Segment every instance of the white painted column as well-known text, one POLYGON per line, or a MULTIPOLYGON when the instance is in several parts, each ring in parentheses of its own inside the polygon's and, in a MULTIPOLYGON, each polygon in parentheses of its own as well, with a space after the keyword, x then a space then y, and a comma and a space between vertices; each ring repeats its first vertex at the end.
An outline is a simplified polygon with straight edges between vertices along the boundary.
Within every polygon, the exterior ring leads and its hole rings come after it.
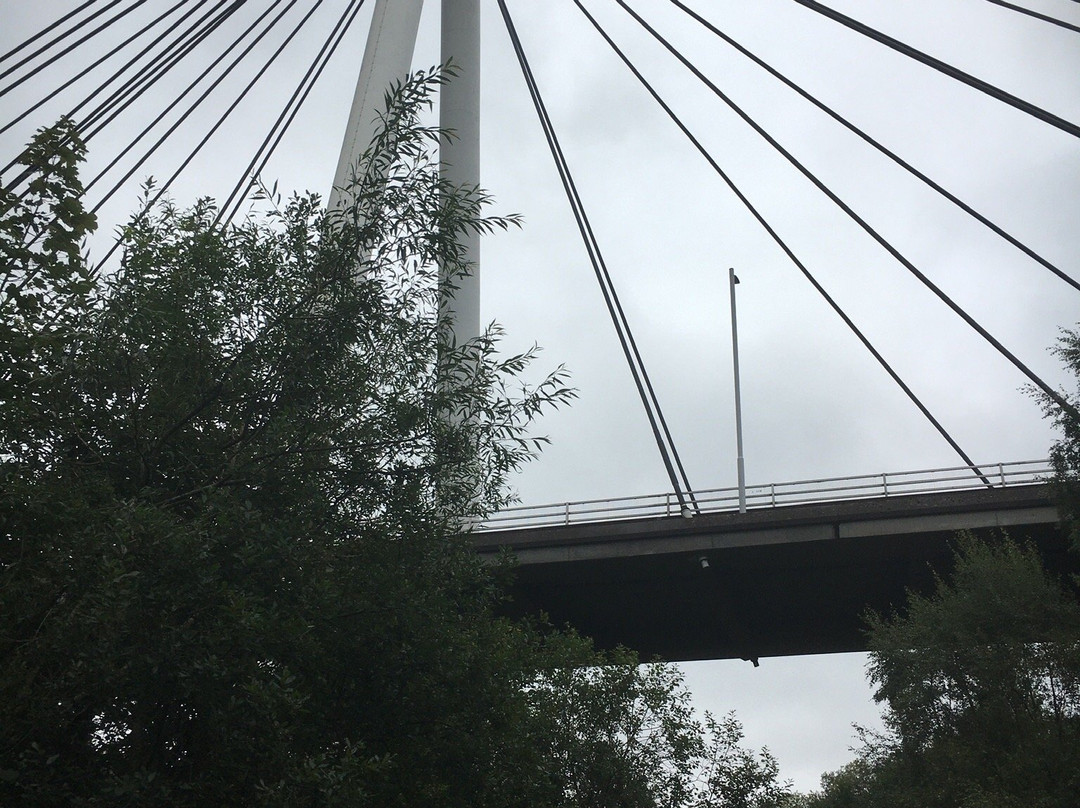
MULTIPOLYGON (((441 175, 453 185, 475 186, 479 184, 480 28, 479 0, 442 0, 442 31, 441 35, 442 63, 452 62, 459 74, 440 90, 440 127, 454 132, 454 140, 440 144, 441 175)), ((469 277, 456 279, 458 289, 448 306, 454 317, 454 338, 459 345, 480 335, 480 308, 479 237, 471 232, 461 236, 467 260, 474 266, 469 277)))
POLYGON ((377 0, 362 61, 360 73, 328 204, 329 210, 345 205, 344 189, 351 179, 353 170, 374 136, 378 115, 386 111, 384 105, 385 94, 392 84, 404 80, 410 71, 423 0, 377 0))

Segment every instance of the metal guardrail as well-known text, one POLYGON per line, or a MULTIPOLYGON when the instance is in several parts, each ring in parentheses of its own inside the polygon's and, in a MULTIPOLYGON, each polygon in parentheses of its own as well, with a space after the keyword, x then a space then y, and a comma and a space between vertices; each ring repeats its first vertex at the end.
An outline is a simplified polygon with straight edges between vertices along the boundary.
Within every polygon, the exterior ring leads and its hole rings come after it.
MULTIPOLYGON (((1004 487, 1044 482, 1052 473, 1051 461, 1043 459, 853 476, 804 480, 746 486, 746 508, 760 509, 835 501, 976 489, 987 486, 1004 487)), ((678 515, 682 512, 675 493, 645 495, 507 508, 491 516, 474 529, 482 531, 495 531, 678 515)), ((737 510, 739 498, 737 486, 691 492, 699 512, 705 513, 737 510)))

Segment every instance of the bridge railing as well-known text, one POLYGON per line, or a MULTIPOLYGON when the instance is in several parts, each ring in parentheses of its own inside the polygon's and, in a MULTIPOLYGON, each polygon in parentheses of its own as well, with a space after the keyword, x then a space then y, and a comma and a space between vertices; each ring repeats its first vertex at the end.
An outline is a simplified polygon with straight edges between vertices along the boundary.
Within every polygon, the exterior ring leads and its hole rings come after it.
MULTIPOLYGON (((746 504, 748 509, 772 508, 793 505, 881 497, 894 497, 925 493, 1023 485, 1045 481, 1052 473, 1051 461, 1043 459, 851 476, 802 480, 746 486, 746 504)), ((487 531, 504 530, 680 515, 683 508, 674 492, 636 496, 576 501, 544 505, 511 507, 494 514, 475 529, 487 531)), ((737 486, 692 492, 686 501, 690 515, 695 511, 705 513, 737 510, 739 497, 737 486)))

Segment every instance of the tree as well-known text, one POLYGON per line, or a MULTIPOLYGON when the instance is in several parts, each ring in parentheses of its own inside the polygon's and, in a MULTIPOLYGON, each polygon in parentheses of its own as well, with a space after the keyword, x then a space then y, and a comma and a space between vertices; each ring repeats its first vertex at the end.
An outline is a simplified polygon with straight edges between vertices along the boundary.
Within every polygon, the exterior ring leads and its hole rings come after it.
POLYGON ((741 747, 744 736, 742 727, 732 712, 719 720, 706 715, 706 744, 699 776, 703 785, 696 808, 781 808, 796 805, 790 782, 779 782, 779 766, 772 754, 764 748, 756 752, 741 747))
MULTIPOLYGON (((1051 449, 1051 459, 1055 474, 1051 481, 1052 490, 1064 523, 1070 531, 1074 550, 1080 553, 1080 422, 1073 413, 1067 412, 1045 396, 1040 396, 1046 415, 1052 419, 1062 435, 1051 449)), ((1080 330, 1063 329, 1059 340, 1053 351, 1073 373, 1078 383, 1077 393, 1068 399, 1080 409, 1080 330)))
MULTIPOLYGON (((1048 573, 1035 547, 1017 543, 1004 536, 995 542, 980 542, 969 536, 960 536, 951 578, 938 578, 930 596, 909 593, 905 613, 868 617, 871 653, 868 672, 879 702, 885 703, 885 731, 879 735, 863 732, 860 754, 850 765, 822 777, 822 791, 805 800, 813 808, 860 808, 864 806, 1072 806, 1080 789, 1080 604, 1077 597, 1078 580, 1061 581, 1048 573)), ((1050 451, 1055 472, 1050 484, 1061 511, 1063 523, 1073 531, 1073 550, 1078 550, 1077 518, 1080 513, 1080 425, 1073 414, 1038 391, 1033 391, 1063 435, 1050 451)), ((1065 330, 1055 352, 1080 380, 1080 333, 1065 330)))
POLYGON ((78 320, 88 305, 94 284, 80 250, 80 243, 96 226, 95 218, 83 209, 77 167, 85 152, 70 121, 64 120, 35 139, 21 158, 31 175, 21 196, 0 185, 0 303, 0 400, 4 405, 4 417, 0 419, 0 445, 11 458, 29 459, 22 451, 47 440, 50 423, 49 411, 65 393, 60 381, 68 342, 74 338, 78 320))
POLYGON ((43 134, 24 158, 38 174, 24 200, 6 191, 4 330, 12 339, 4 370, 3 555, 0 748, 8 798, 24 804, 111 804, 127 800, 169 804, 302 804, 312 794, 346 803, 405 781, 399 771, 410 766, 417 797, 451 783, 454 766, 479 765, 462 739, 469 711, 497 725, 530 668, 530 635, 491 617, 496 592, 454 526, 500 502, 505 474, 530 453, 523 427, 539 407, 568 399, 560 372, 514 398, 503 387, 530 357, 495 361, 493 332, 469 346, 447 345, 432 315, 439 303, 435 264, 465 272, 456 237, 464 228, 489 230, 511 222, 481 215, 482 193, 441 187, 428 147, 438 134, 416 123, 434 76, 407 84, 366 161, 351 210, 327 217, 315 197, 296 197, 261 220, 219 229, 210 201, 185 212, 168 203, 137 215, 123 232, 124 257, 118 271, 92 278, 77 246, 90 222, 81 214, 75 168, 82 149, 70 124, 43 134), (495 656, 502 643, 520 656, 495 656))
POLYGON ((743 748, 743 729, 732 713, 719 720, 706 713, 703 725, 695 719, 680 671, 670 666, 657 664, 638 666, 636 656, 626 650, 617 652, 609 664, 588 668, 561 667, 550 670, 530 685, 530 701, 545 730, 536 741, 547 757, 556 762, 558 792, 573 797, 574 804, 596 806, 654 806, 666 808, 782 808, 793 798, 790 783, 780 783, 778 765, 767 749, 756 752, 743 748))
POLYGON ((904 615, 871 616, 869 677, 876 687, 875 699, 885 704, 885 731, 880 735, 865 734, 859 761, 823 780, 823 792, 811 806, 1072 806, 1080 789, 1080 606, 1073 590, 1047 573, 1036 549, 1007 540, 988 544, 966 536, 959 544, 952 578, 938 580, 932 596, 910 593, 904 615))
POLYGON ((93 223, 80 205, 78 128, 68 122, 42 133, 23 156, 31 176, 29 194, 6 188, 0 201, 0 250, 5 273, 0 316, 5 341, 0 388, 0 804, 30 806, 588 805, 600 793, 607 805, 666 806, 686 797, 707 750, 674 669, 639 667, 632 653, 600 654, 574 633, 499 616, 504 571, 484 568, 460 528, 506 500, 506 474, 538 450, 528 426, 538 412, 572 397, 560 369, 530 389, 515 382, 532 355, 497 358, 495 329, 467 345, 453 345, 434 316, 441 302, 436 265, 467 273, 458 234, 511 226, 515 219, 486 216, 483 192, 442 184, 432 150, 441 133, 418 122, 439 75, 426 72, 404 84, 358 170, 350 207, 327 215, 316 197, 262 198, 269 210, 235 226, 217 226, 214 203, 146 205, 125 227, 120 268, 95 274, 79 247, 93 223))

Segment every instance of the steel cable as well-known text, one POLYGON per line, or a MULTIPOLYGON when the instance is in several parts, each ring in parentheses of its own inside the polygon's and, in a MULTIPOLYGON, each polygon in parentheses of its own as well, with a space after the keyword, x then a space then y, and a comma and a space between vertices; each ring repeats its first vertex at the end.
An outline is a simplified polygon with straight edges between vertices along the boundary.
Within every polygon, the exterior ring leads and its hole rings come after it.
MULTIPOLYGON (((113 24, 145 3, 148 0, 137 0, 133 4, 99 26, 78 40, 51 57, 44 63, 15 81, 6 87, 0 90, 1 97, 22 84, 41 70, 50 65, 113 24)), ((0 74, 0 78, 5 78, 15 70, 24 65, 66 36, 65 34, 49 43, 23 59, 0 74)), ((80 27, 95 18, 91 16, 79 24, 80 27)), ((106 9, 110 8, 120 0, 114 0, 106 9)))
MULTIPOLYGON (((182 119, 160 139, 142 159, 132 170, 128 172, 123 179, 106 194, 105 197, 98 201, 96 205, 90 210, 90 214, 96 214, 107 199, 111 197, 119 188, 131 175, 153 152, 175 129, 183 119, 182 119)), ((234 0, 231 6, 223 12, 202 31, 193 43, 189 43, 193 47, 203 40, 207 36, 215 30, 237 9, 247 0, 234 0)), ((110 121, 118 114, 137 97, 143 92, 145 92, 146 87, 141 88, 136 96, 129 98, 121 108, 113 113, 111 117, 106 120, 98 129, 83 136, 84 143, 90 136, 99 132, 102 127, 110 121)), ((32 173, 32 168, 28 168, 8 187, 13 187, 19 183, 25 178, 32 173)), ((100 173, 92 180, 84 186, 84 192, 88 190, 94 184, 101 179, 108 167, 104 171, 100 173)), ((33 242, 45 232, 44 229, 33 235, 32 240, 33 242)), ((116 242, 106 255, 110 257, 119 242, 116 242)), ((97 272, 103 262, 99 262, 99 264, 93 268, 93 272, 97 272)), ((18 198, 24 198, 30 189, 26 189, 18 198)), ((229 0, 220 0, 218 7, 227 1, 229 0)), ((17 162, 19 158, 16 158, 10 166, 17 162)), ((117 161, 115 160, 110 164, 110 168, 117 161)), ((155 81, 161 76, 157 76, 152 80, 155 81)), ((175 173, 169 183, 176 177, 175 173)), ((160 197, 160 192, 157 198, 155 196, 155 200, 160 197)), ((213 9, 209 13, 209 14, 213 14, 213 9)), ((196 27, 199 25, 196 22, 196 27)), ((183 164, 186 166, 187 162, 183 164)), ((163 187, 162 192, 165 191, 163 187)), ((171 65, 170 68, 166 68, 171 70, 171 65)), ((187 112, 190 113, 191 109, 187 112)), ((292 1, 296 3, 296 0, 292 1)), ((205 15, 203 19, 206 19, 205 15)), ((205 138, 203 142, 205 144, 205 138)), ((186 53, 182 55, 186 55, 186 53)))
POLYGON ((57 88, 42 98, 18 116, 0 128, 0 134, 4 133, 38 109, 57 95, 87 75, 117 53, 186 4, 189 0, 181 0, 140 29, 57 88))
POLYGON ((644 408, 671 484, 684 514, 689 512, 688 495, 695 510, 698 510, 693 493, 642 360, 601 252, 560 145, 513 22, 504 0, 497 1, 546 139, 592 265, 610 316, 644 408))
MULTIPOLYGON (((0 64, 9 59, 25 48, 29 46, 86 8, 94 4, 98 0, 87 0, 83 4, 77 7, 34 34, 7 52, 0 56, 0 64)), ((87 22, 85 21, 62 35, 59 39, 65 38, 87 22)))
POLYGON ((622 0, 615 0, 629 14, 703 83, 813 184, 924 285, 1028 378, 1032 383, 1065 412, 1080 420, 1080 412, 1057 391, 1036 374, 922 272, 896 248, 840 198, 765 130, 714 83, 622 0))
POLYGON ((351 0, 349 4, 303 77, 234 188, 220 208, 215 219, 215 225, 233 220, 244 198, 243 191, 254 179, 260 175, 330 60, 355 20, 366 0, 351 0))
MULTIPOLYGON (((112 110, 105 123, 111 122, 179 61, 170 59, 191 35, 200 36, 197 31, 220 8, 231 2, 232 4, 218 20, 211 22, 200 35, 204 37, 218 24, 239 7, 244 0, 216 0, 216 4, 199 19, 185 30, 150 60, 154 67, 149 71, 144 68, 89 112, 81 122, 82 130, 80 134, 84 141, 88 138, 86 128, 94 123, 102 116, 112 110)), ((165 31, 144 47, 63 117, 76 121, 82 108, 96 99, 111 85, 117 81, 134 65, 173 31, 165 31)), ((177 25, 184 22, 200 8, 206 4, 206 0, 199 0, 198 4, 194 6, 177 21, 177 25)), ((8 186, 13 187, 31 174, 28 168, 8 186)), ((0 173, 6 173, 18 163, 17 157, 0 169, 0 173)))
POLYGON ((1048 23, 1076 32, 1080 32, 1080 26, 1072 24, 1051 16, 1001 0, 987 0, 987 2, 1003 7, 1048 23))
MULTIPOLYGON (((100 180, 127 154, 161 121, 173 110, 237 47, 243 42, 258 25, 264 21, 284 0, 275 0, 241 33, 195 78, 148 124, 92 179, 84 186, 87 191, 100 180)), ((135 166, 136 170, 161 144, 228 75, 239 64, 240 59, 236 60, 181 117, 135 166)), ((261 37, 270 31, 288 10, 287 7, 252 44, 257 44, 261 37)), ((208 29, 207 35, 214 29, 208 29)))
POLYGON ((1080 283, 1051 262, 970 206, 841 115, 751 52, 696 12, 679 0, 669 1, 749 59, 884 155, 999 236, 1076 289, 1080 291, 1080 283))
POLYGON ((83 139, 88 140, 98 134, 189 55, 239 9, 245 0, 217 0, 216 4, 194 23, 179 37, 168 43, 162 51, 108 98, 89 113, 82 123, 83 139))
POLYGON ((773 240, 798 269, 929 422, 961 458, 987 486, 991 486, 989 479, 974 463, 964 450, 848 315, 797 256, 764 216, 722 168, 697 138, 587 10, 579 0, 573 0, 580 10, 653 98, 773 240))
POLYGON ((1075 137, 1080 137, 1080 126, 1005 91, 991 84, 910 46, 814 0, 792 0, 803 6, 837 22, 894 50, 980 91, 993 98, 1028 114, 1075 137))
MULTIPOLYGON (((155 194, 144 204, 138 216, 144 215, 152 208, 228 118, 240 103, 322 4, 324 0, 315 0, 307 12, 238 95, 168 179, 157 189, 155 194)), ((101 268, 111 257, 122 243, 118 239, 95 267, 95 271, 101 268)), ((298 0, 292 0, 284 12, 292 8, 298 0)), ((240 57, 241 59, 254 46, 253 42, 240 57)), ((123 180, 110 191, 110 197, 120 186, 123 180)), ((94 211, 101 207, 99 202, 94 211)), ((126 179, 132 172, 128 172, 126 179)))

